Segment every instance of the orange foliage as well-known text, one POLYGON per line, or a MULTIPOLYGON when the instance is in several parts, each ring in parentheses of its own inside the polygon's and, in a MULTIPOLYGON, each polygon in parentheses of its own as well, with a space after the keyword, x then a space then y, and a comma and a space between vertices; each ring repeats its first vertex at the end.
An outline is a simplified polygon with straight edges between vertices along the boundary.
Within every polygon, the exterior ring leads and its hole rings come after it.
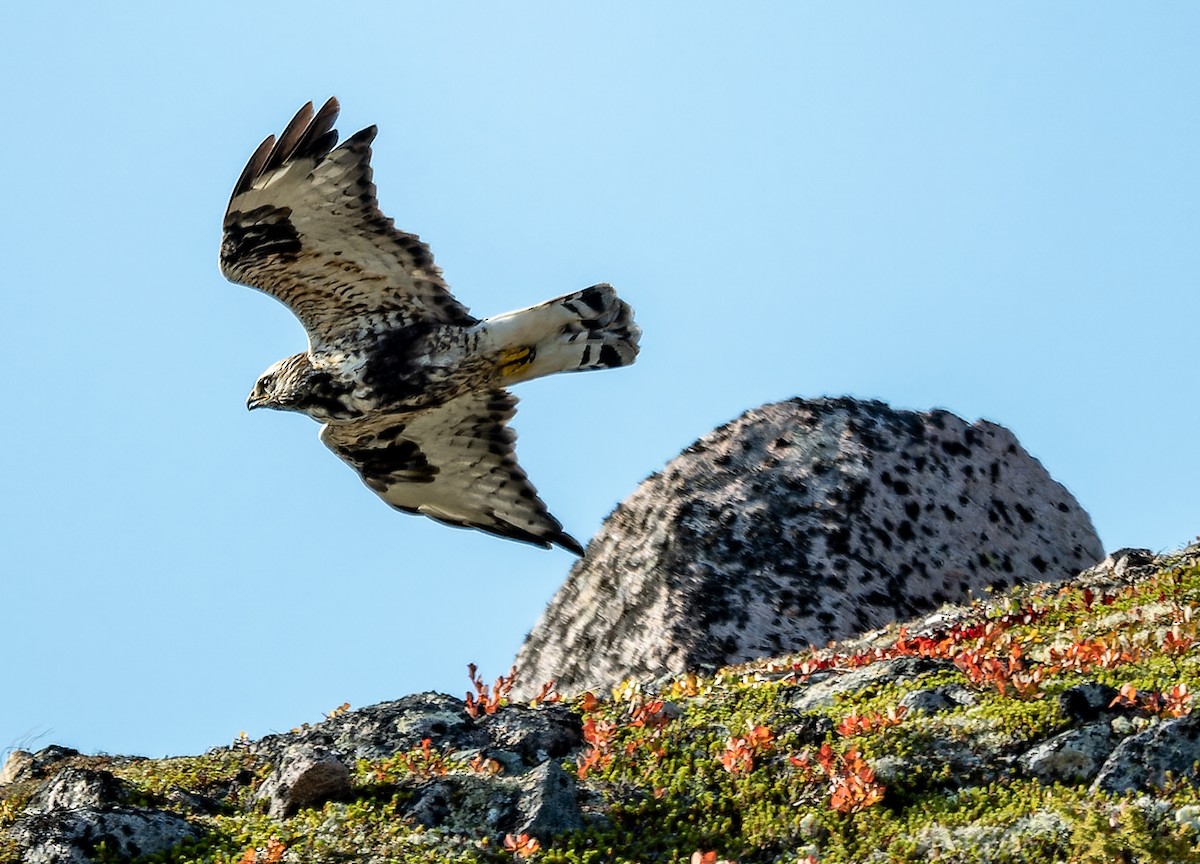
POLYGON ((639 704, 633 708, 629 722, 630 726, 640 728, 644 727, 653 730, 660 729, 668 724, 671 718, 663 711, 664 705, 663 699, 639 704))
POLYGON ((502 765, 496 760, 491 758, 486 758, 481 755, 476 755, 469 764, 473 772, 478 774, 495 775, 501 773, 503 769, 502 765))
POLYGON ((829 782, 831 808, 839 812, 852 813, 865 809, 881 801, 887 788, 876 782, 875 772, 854 747, 841 755, 825 742, 818 751, 815 770, 807 751, 799 756, 790 756, 788 761, 806 775, 825 776, 829 782))
MULTIPOLYGON (((551 679, 543 684, 540 689, 538 694, 533 697, 530 704, 535 707, 545 703, 555 704, 561 700, 561 695, 556 690, 556 679, 551 679)), ((515 666, 513 672, 515 676, 515 666)))
POLYGON ((287 846, 276 837, 272 835, 264 848, 249 847, 245 852, 237 864, 274 864, 281 861, 287 846))
POLYGON ((477 718, 482 715, 493 715, 503 704, 507 704, 508 698, 515 683, 516 669, 514 665, 507 676, 500 675, 490 689, 477 674, 477 666, 471 662, 468 666, 469 677, 475 689, 475 693, 467 693, 465 699, 466 705, 465 710, 470 717, 477 718))
POLYGON ((1167 656, 1183 656, 1189 654, 1198 641, 1195 624, 1191 624, 1186 629, 1177 621, 1163 637, 1162 647, 1167 656))
MULTIPOLYGON (((448 772, 449 768, 444 756, 432 748, 431 739, 427 737, 422 740, 419 748, 404 754, 397 754, 394 758, 395 765, 418 777, 424 777, 443 776, 448 772)), ((376 778, 379 782, 387 782, 389 769, 381 767, 375 770, 376 778)))
POLYGON ((1180 717, 1191 713, 1192 694, 1185 683, 1178 684, 1169 691, 1160 693, 1155 691, 1139 691, 1132 683, 1126 683, 1119 688, 1118 694, 1112 701, 1109 707, 1119 707, 1128 708, 1165 717, 1180 717))
POLYGON ((726 859, 718 859, 716 851, 708 851, 704 852, 697 850, 690 856, 690 864, 737 864, 737 862, 726 859))
POLYGON ((613 736, 617 728, 616 724, 610 721, 596 721, 589 716, 583 724, 582 732, 585 742, 589 744, 590 748, 581 758, 578 763, 577 775, 581 779, 585 779, 591 770, 605 767, 611 763, 613 757, 610 751, 613 736))
POLYGON ((773 735, 767 727, 747 722, 749 733, 745 736, 732 736, 727 739, 725 749, 720 758, 722 764, 726 771, 734 775, 752 770, 754 765, 754 756, 764 754, 773 744, 773 735))
POLYGON ((1085 673, 1096 667, 1107 669, 1126 663, 1137 662, 1142 656, 1141 650, 1135 646, 1121 647, 1120 640, 1115 637, 1108 639, 1101 637, 1093 640, 1081 640, 1072 644, 1062 651, 1051 649, 1049 653, 1050 663, 1055 670, 1067 670, 1085 673))
POLYGON ((509 851, 513 852, 517 857, 526 858, 531 857, 541 849, 540 842, 535 838, 526 833, 516 836, 510 834, 506 834, 504 840, 504 848, 509 851))
MULTIPOLYGON (((1027 608, 986 620, 958 622, 945 629, 915 636, 902 626, 893 645, 847 655, 823 653, 813 649, 810 656, 791 664, 790 680, 803 681, 817 672, 833 669, 855 668, 882 660, 911 656, 953 661, 974 686, 995 686, 1000 692, 1026 699, 1041 698, 1043 682, 1063 671, 1086 673, 1094 668, 1111 669, 1144 659, 1147 649, 1131 643, 1116 634, 1078 641, 1063 649, 1051 648, 1046 663, 1026 660, 1021 643, 1016 641, 1011 628, 1038 622, 1048 613, 1045 609, 1027 608)), ((1169 656, 1186 656, 1200 644, 1200 624, 1194 623, 1185 609, 1161 639, 1161 650, 1169 656)), ((1082 592, 1082 605, 1088 609, 1095 602, 1110 606, 1119 599, 1118 595, 1105 594, 1098 599, 1089 588, 1082 592)), ((857 719, 848 718, 838 730, 844 735, 859 734, 865 730, 857 719)), ((1172 710, 1180 710, 1183 704, 1177 702, 1172 710)))
POLYGON ((877 713, 862 715, 853 712, 842 720, 836 728, 837 733, 846 737, 868 733, 874 730, 894 726, 899 724, 907 712, 907 708, 903 706, 892 706, 886 714, 877 713))

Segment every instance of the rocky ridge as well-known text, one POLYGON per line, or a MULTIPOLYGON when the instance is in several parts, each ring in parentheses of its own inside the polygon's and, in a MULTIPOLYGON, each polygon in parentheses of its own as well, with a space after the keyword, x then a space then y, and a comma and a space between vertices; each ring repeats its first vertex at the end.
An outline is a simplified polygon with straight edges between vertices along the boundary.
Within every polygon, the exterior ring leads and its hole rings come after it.
POLYGON ((482 704, 427 693, 332 716, 292 732, 170 760, 85 756, 61 747, 11 755, 0 778, 0 861, 33 864, 94 861, 258 862, 413 861, 444 862, 639 862, 725 859, 741 862, 1052 861, 1200 861, 1200 723, 1190 695, 1200 684, 1200 544, 1168 557, 1127 549, 1070 581, 1011 589, 970 605, 952 606, 821 649, 656 682, 629 681, 609 692, 529 708, 488 695, 482 704))

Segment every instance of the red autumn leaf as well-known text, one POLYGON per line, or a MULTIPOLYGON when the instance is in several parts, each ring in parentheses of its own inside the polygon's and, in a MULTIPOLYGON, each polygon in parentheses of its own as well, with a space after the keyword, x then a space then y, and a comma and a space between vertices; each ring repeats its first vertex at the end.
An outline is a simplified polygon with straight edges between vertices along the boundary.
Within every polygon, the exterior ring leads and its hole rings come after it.
POLYGON ((542 685, 537 695, 535 695, 531 701, 531 705, 538 706, 544 703, 552 704, 561 701, 561 695, 555 690, 556 684, 556 679, 551 679, 542 685))
POLYGON ((537 853, 541 849, 540 842, 526 833, 516 836, 510 834, 506 834, 504 840, 504 848, 519 857, 524 858, 528 858, 537 853))
POLYGON ((266 849, 267 855, 265 861, 269 864, 273 864, 280 861, 287 848, 285 844, 278 840, 276 837, 272 836, 268 841, 266 849))
POLYGON ((1127 683, 1122 685, 1119 689, 1118 695, 1111 701, 1109 707, 1132 707, 1136 706, 1138 692, 1135 686, 1131 683, 1127 683))

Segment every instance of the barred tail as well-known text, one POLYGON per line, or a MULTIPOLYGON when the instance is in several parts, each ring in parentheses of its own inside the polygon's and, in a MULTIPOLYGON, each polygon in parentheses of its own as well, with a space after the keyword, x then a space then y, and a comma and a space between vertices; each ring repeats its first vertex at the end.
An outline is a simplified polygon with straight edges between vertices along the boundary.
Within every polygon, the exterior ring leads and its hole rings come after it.
POLYGON ((600 284, 535 306, 484 320, 483 325, 492 337, 499 353, 499 372, 501 384, 508 385, 555 373, 619 367, 633 364, 639 350, 640 329, 634 321, 632 308, 619 298, 610 284, 600 284))

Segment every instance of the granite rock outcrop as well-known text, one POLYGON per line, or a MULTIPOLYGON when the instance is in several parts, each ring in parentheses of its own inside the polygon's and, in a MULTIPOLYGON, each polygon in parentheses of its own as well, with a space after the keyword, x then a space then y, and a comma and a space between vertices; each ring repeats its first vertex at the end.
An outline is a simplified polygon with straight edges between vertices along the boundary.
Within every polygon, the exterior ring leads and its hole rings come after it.
POLYGON ((701 438, 644 483, 609 516, 535 625, 516 658, 525 696, 551 678, 564 693, 607 687, 627 677, 650 679, 691 669, 710 669, 841 639, 951 603, 1018 584, 1067 578, 1103 559, 1103 548, 1086 511, 1004 427, 983 420, 971 424, 946 411, 911 412, 893 409, 879 402, 841 399, 790 400, 756 408, 701 438))

